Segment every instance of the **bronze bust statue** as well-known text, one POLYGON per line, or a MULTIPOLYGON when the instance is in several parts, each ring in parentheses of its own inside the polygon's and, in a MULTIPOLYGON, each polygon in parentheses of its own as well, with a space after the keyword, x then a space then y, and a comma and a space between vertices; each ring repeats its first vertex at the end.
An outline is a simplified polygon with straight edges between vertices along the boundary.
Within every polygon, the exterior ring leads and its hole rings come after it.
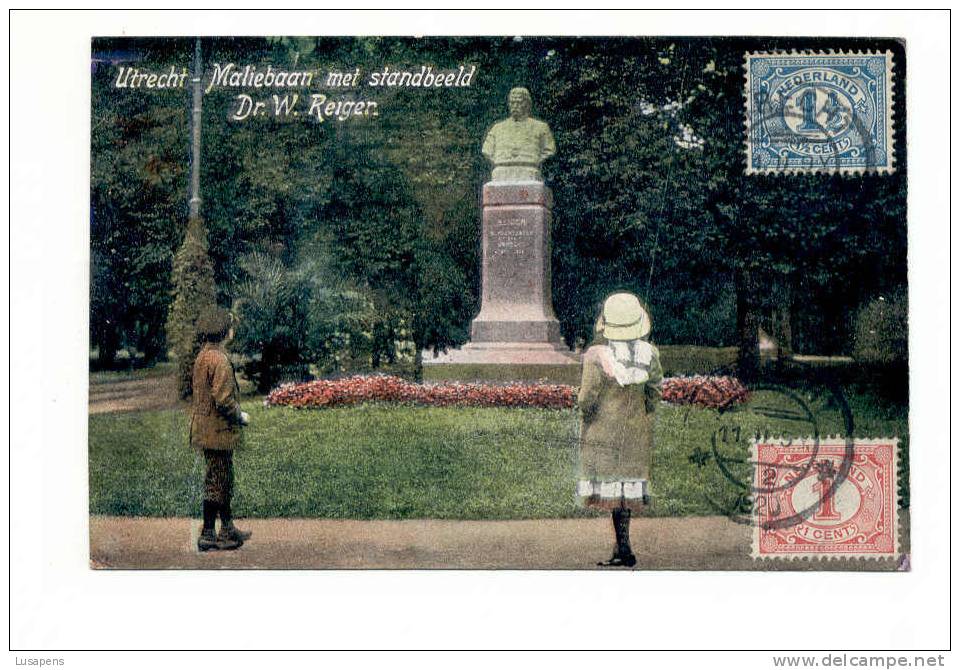
POLYGON ((483 143, 482 152, 493 165, 491 180, 495 182, 512 181, 541 181, 540 164, 555 153, 556 149, 554 139, 547 124, 530 116, 532 101, 529 91, 525 88, 514 88, 509 92, 508 103, 511 117, 495 124, 488 132, 483 143))

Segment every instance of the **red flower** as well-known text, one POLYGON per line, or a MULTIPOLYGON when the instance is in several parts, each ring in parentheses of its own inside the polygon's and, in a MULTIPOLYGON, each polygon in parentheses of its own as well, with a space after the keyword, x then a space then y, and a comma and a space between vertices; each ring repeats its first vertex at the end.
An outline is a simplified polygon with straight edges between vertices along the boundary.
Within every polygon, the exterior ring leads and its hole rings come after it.
MULTIPOLYGON (((273 390, 264 401, 267 406, 285 406, 299 408, 315 408, 345 406, 374 401, 407 403, 419 405, 447 407, 534 407, 560 409, 573 407, 576 399, 576 388, 570 385, 519 382, 500 385, 477 383, 447 382, 419 384, 394 376, 376 375, 372 376, 354 376, 341 379, 285 384, 273 390)), ((698 376, 665 379, 663 383, 663 400, 675 404, 691 404, 705 407, 720 408, 745 401, 750 393, 736 378, 698 376)))
POLYGON ((692 377, 665 378, 662 385, 664 401, 674 404, 683 405, 696 405, 713 408, 724 408, 734 404, 745 402, 749 396, 749 391, 738 379, 728 376, 718 376, 714 377, 697 375, 692 377))

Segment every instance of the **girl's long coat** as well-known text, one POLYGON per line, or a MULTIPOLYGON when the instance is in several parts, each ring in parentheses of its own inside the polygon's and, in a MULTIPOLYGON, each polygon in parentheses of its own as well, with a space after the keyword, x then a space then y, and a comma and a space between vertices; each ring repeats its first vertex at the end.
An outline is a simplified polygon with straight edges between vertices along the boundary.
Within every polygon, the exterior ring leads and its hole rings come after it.
POLYGON ((620 386, 606 363, 608 354, 606 344, 589 348, 583 357, 582 378, 578 399, 582 420, 580 478, 589 480, 610 481, 637 479, 649 479, 653 442, 653 414, 661 397, 662 368, 655 347, 649 374, 649 382, 620 386))
POLYGON ((198 355, 193 368, 193 406, 190 429, 190 444, 198 449, 232 450, 239 444, 241 437, 241 410, 239 402, 239 392, 233 368, 222 345, 206 343, 198 355))

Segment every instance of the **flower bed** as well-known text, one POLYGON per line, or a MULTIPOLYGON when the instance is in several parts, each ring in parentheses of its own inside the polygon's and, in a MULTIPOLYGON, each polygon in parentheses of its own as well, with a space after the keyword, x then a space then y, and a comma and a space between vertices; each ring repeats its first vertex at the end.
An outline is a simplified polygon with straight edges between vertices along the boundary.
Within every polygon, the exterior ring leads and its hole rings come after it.
POLYGON ((749 396, 749 391, 737 378, 729 376, 705 376, 700 375, 688 377, 674 377, 664 379, 662 386, 663 390, 663 400, 672 404, 681 405, 696 405, 704 407, 720 409, 735 404, 745 402, 749 396))
MULTIPOLYGON (((320 380, 311 382, 285 384, 273 390, 264 401, 267 406, 285 406, 297 408, 318 408, 355 405, 366 402, 392 402, 434 406, 485 407, 531 407, 561 409, 573 407, 576 399, 576 388, 568 385, 539 383, 514 383, 499 385, 492 384, 447 382, 419 384, 393 376, 354 376, 337 380, 320 380)), ((665 379, 663 383, 663 400, 673 404, 721 408, 745 401, 750 393, 736 378, 697 376, 665 379)))
POLYGON ((435 406, 568 408, 573 406, 575 398, 575 387, 566 385, 535 383, 514 383, 502 385, 450 382, 418 384, 393 376, 354 376, 337 380, 324 380, 280 386, 268 395, 265 402, 267 406, 287 406, 301 408, 315 408, 351 405, 373 401, 396 402, 435 406))

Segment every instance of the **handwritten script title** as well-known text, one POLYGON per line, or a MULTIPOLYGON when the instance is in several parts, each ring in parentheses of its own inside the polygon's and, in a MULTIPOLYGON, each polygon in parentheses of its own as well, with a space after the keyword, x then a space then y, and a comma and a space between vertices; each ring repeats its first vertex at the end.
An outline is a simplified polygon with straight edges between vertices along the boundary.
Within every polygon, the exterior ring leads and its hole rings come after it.
MULTIPOLYGON (((304 119, 322 123, 328 120, 345 121, 380 116, 381 101, 366 96, 371 92, 402 88, 425 90, 470 88, 477 71, 476 65, 462 64, 450 69, 438 68, 432 65, 422 65, 409 69, 400 69, 389 66, 367 72, 360 67, 343 70, 336 69, 292 70, 275 67, 271 64, 242 65, 231 62, 226 64, 214 63, 211 72, 201 75, 200 83, 205 95, 220 90, 236 91, 228 113, 229 120, 240 122, 265 118, 304 119)), ((186 69, 174 66, 159 72, 122 65, 113 86, 118 89, 159 90, 182 89, 195 82, 186 69)))

